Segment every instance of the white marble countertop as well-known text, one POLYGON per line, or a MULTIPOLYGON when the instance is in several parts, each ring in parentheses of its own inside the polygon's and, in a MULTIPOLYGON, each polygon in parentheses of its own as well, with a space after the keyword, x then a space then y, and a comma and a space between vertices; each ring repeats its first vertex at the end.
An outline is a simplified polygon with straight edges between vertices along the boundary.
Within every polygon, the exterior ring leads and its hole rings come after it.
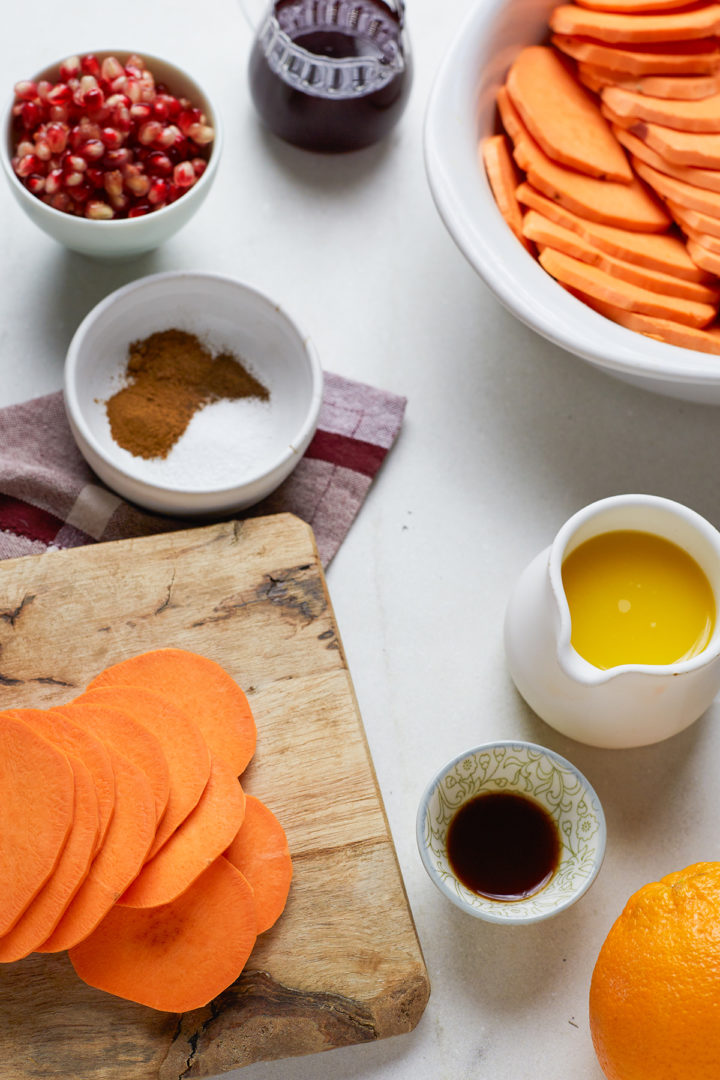
POLYGON ((81 317, 111 290, 142 275, 165 269, 196 268, 234 274, 287 303, 310 330, 325 368, 408 396, 404 429, 327 577, 432 985, 430 1003, 416 1030, 408 1035, 301 1059, 258 1064, 229 1075, 236 1080, 419 1080, 602 1080, 587 1029, 587 991, 597 951, 629 894, 646 881, 699 860, 717 858, 715 790, 720 741, 717 707, 686 732, 652 748, 628 751, 596 751, 560 736, 534 716, 515 693, 504 666, 501 622, 510 587, 523 567, 576 509, 600 497, 630 491, 656 493, 684 502, 720 526, 720 411, 667 399, 626 386, 541 340, 503 310, 453 245, 434 208, 424 174, 421 127, 433 75, 470 0, 407 0, 416 74, 409 107, 394 135, 382 146, 338 159, 314 156, 281 144, 259 129, 246 87, 246 65, 251 36, 236 0, 127 0, 111 9, 93 0, 4 6, 7 87, 57 56, 116 45, 169 57, 196 74, 222 106, 227 141, 218 179, 207 203, 181 234, 156 252, 127 264, 105 265, 68 253, 34 227, 0 185, 0 406, 60 388, 66 347, 81 317), (472 745, 502 735, 538 741, 569 757, 587 775, 605 804, 609 842, 604 867, 589 893, 569 911, 540 926, 515 929, 481 923, 464 915, 440 897, 421 866, 415 845, 415 813, 425 783, 444 761, 472 745))

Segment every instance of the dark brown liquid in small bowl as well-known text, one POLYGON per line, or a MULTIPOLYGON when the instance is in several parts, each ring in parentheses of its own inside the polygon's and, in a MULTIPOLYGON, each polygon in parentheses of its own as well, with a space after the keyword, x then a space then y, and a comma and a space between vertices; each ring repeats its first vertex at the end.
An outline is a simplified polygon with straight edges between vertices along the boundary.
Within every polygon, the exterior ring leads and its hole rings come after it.
POLYGON ((451 869, 463 885, 480 896, 501 901, 517 901, 533 895, 547 884, 557 869, 560 853, 560 841, 556 824, 548 812, 534 799, 512 792, 494 792, 479 795, 466 802, 456 813, 449 825, 446 844, 451 869))

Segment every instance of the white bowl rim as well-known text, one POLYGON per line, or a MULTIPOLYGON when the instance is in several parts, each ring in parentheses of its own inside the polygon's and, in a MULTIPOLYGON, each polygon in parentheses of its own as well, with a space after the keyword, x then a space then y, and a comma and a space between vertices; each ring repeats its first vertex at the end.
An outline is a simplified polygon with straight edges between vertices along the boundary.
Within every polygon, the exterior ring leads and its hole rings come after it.
MULTIPOLYGON (((524 252, 507 226, 507 240, 519 248, 518 255, 527 255, 527 276, 541 282, 540 274, 555 287, 559 305, 576 305, 587 321, 587 333, 580 335, 565 331, 554 309, 535 303, 531 293, 485 240, 478 223, 460 207, 452 204, 453 182, 448 170, 444 142, 452 128, 443 109, 457 66, 457 54, 468 40, 476 42, 482 30, 487 31, 508 0, 478 0, 465 15, 435 75, 425 114, 423 141, 425 168, 432 196, 439 214, 455 243, 503 305, 519 320, 544 337, 572 354, 578 355, 600 368, 632 377, 655 379, 665 383, 717 386, 720 382, 720 357, 651 339, 608 320, 568 293, 548 276, 532 256, 524 252), (642 343, 652 351, 652 357, 640 347, 642 343), (468 231, 472 231, 473 243, 468 241, 468 231), (600 340, 606 348, 597 348, 600 340)), ((501 217, 493 199, 489 201, 488 212, 501 217)), ((478 169, 478 182, 484 177, 478 169)))
MULTIPOLYGON (((458 754, 439 769, 427 785, 420 800, 416 817, 416 840, 422 862, 431 880, 444 897, 450 900, 462 911, 487 922, 516 926, 539 922, 556 915, 576 903, 588 890, 597 876, 604 860, 607 838, 607 824, 602 804, 594 788, 577 766, 552 749, 526 740, 507 738, 479 744, 458 754), (511 919, 472 907, 466 903, 445 884, 439 876, 430 858, 425 840, 425 820, 430 799, 443 778, 465 759, 483 752, 488 752, 501 747, 535 751, 576 776, 581 783, 588 797, 594 801, 594 811, 598 824, 597 854, 594 861, 592 871, 575 892, 550 910, 511 919)), ((514 907, 523 901, 509 901, 514 907)), ((499 906, 503 906, 503 901, 497 901, 499 906)))
POLYGON ((137 279, 114 291, 98 303, 85 317, 78 327, 69 345, 65 360, 64 393, 66 408, 83 439, 97 456, 112 470, 130 478, 140 489, 184 496, 222 496, 246 487, 263 479, 299 455, 297 448, 310 439, 316 427, 323 397, 323 372, 318 355, 310 337, 284 307, 253 286, 238 278, 209 271, 177 270, 157 273, 137 279), (119 300, 150 285, 163 281, 199 279, 217 281, 241 288, 283 317, 300 339, 310 370, 312 389, 310 404, 302 424, 294 434, 286 449, 274 459, 269 459, 239 482, 218 488, 203 487, 196 489, 142 480, 111 458, 95 437, 86 421, 76 393, 76 367, 80 348, 92 324, 119 300))
MULTIPOLYGON (((172 203, 141 217, 116 219, 101 221, 69 214, 41 201, 23 185, 12 167, 10 154, 8 149, 12 108, 15 103, 14 93, 4 111, 0 123, 0 160, 9 181, 22 198, 40 202, 44 210, 52 216, 58 216, 63 219, 70 219, 79 230, 96 229, 99 224, 104 230, 113 229, 116 233, 121 230, 127 233, 142 231, 148 217, 156 221, 174 212, 179 203, 196 191, 200 193, 212 182, 220 161, 224 136, 223 124, 219 109, 205 89, 190 72, 161 56, 144 51, 120 49, 83 50, 82 55, 93 55, 100 56, 120 54, 139 55, 151 67, 154 60, 178 72, 199 91, 212 108, 214 137, 207 160, 207 166, 199 180, 186 192, 172 203)), ((35 82, 42 73, 59 65, 65 58, 47 64, 37 73, 29 78, 35 82)))

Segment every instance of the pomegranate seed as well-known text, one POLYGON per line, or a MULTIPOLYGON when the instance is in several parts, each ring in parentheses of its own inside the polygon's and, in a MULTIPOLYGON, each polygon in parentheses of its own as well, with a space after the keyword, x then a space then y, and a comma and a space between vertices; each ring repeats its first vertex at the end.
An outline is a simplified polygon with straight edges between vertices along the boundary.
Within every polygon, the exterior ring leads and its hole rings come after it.
POLYGON ((51 204, 55 209, 67 212, 72 212, 72 201, 68 195, 63 191, 62 191, 53 196, 51 204))
POLYGON ((152 103, 155 97, 155 88, 154 79, 152 75, 149 71, 145 71, 140 79, 138 80, 141 94, 141 99, 143 102, 152 103))
POLYGON ((114 196, 122 195, 123 190, 123 173, 119 170, 112 170, 105 173, 104 178, 104 187, 109 196, 114 196))
POLYGON ((171 124, 163 128, 160 134, 155 141, 156 145, 163 149, 168 149, 174 146, 178 138, 183 139, 184 137, 177 126, 171 124))
POLYGON ((127 133, 132 130, 133 123, 129 109, 125 104, 120 104, 113 107, 111 111, 111 120, 114 127, 120 132, 127 133))
MULTIPOLYGON (((168 119, 175 119, 181 111, 181 105, 177 98, 168 93, 158 92, 157 96, 154 103, 154 110, 162 107, 168 119)), ((157 91, 160 84, 156 84, 157 91)))
POLYGON ((86 75, 90 75, 96 78, 100 76, 101 72, 100 65, 96 57, 92 54, 87 54, 81 58, 80 65, 81 71, 86 75))
POLYGON ((77 171, 72 172, 63 172, 63 187, 68 190, 83 184, 84 180, 83 172, 77 171))
POLYGON ((111 81, 125 74, 123 66, 115 56, 109 56, 102 61, 101 70, 102 78, 106 80, 111 81))
POLYGON ((34 154, 27 154, 20 158, 14 170, 18 176, 24 178, 29 176, 34 173, 38 173, 42 171, 42 161, 34 154))
POLYGON ((47 127, 45 136, 51 149, 54 154, 58 154, 63 152, 67 146, 68 130, 65 125, 57 122, 51 122, 47 127))
POLYGON ((160 151, 152 151, 148 156, 146 160, 145 165, 147 172, 152 175, 162 177, 169 177, 173 170, 173 164, 169 157, 160 151))
POLYGON ((61 123, 67 123, 69 116, 69 110, 64 106, 55 105, 50 107, 49 113, 49 117, 52 122, 61 123))
POLYGON ((130 115, 132 119, 139 123, 143 123, 150 120, 152 113, 152 107, 146 103, 138 103, 130 105, 130 115))
POLYGON ((209 125, 199 124, 192 124, 186 133, 197 145, 202 146, 208 145, 214 138, 214 130, 209 125))
POLYGON ((109 150, 104 157, 103 162, 110 170, 115 169, 128 164, 132 161, 132 151, 125 147, 114 150, 109 150))
POLYGON ((138 140, 142 145, 149 146, 161 135, 163 129, 161 124, 157 121, 148 121, 139 128, 137 135, 138 140))
POLYGON ((130 77, 128 77, 126 83, 125 92, 131 102, 135 104, 141 102, 141 88, 138 79, 130 77))
POLYGON ((148 202, 156 206, 167 201, 169 189, 169 185, 165 179, 156 178, 151 183, 147 194, 148 202))
POLYGON ((26 129, 30 131, 36 127, 41 120, 43 115, 43 110, 35 101, 25 101, 22 106, 22 121, 26 129))
POLYGON ((145 69, 145 63, 143 58, 136 54, 132 54, 127 60, 125 64, 125 71, 131 71, 139 76, 141 75, 145 69))
POLYGON ((87 162, 82 156, 69 154, 65 159, 63 164, 63 168, 66 175, 75 172, 85 172, 87 168, 87 162))
POLYGON ((194 169, 191 163, 186 161, 178 164, 174 167, 173 174, 173 182, 180 188, 189 188, 195 183, 196 177, 194 169))
POLYGON ((37 85, 37 93, 39 98, 43 101, 45 101, 50 90, 53 84, 47 80, 40 80, 37 85))
POLYGON ((151 183, 150 177, 141 172, 137 166, 127 166, 123 175, 125 188, 132 194, 137 197, 143 197, 147 195, 150 189, 151 183))
POLYGON ((98 86, 87 91, 84 96, 84 103, 87 108, 95 112, 102 109, 105 103, 105 96, 101 88, 98 86))
POLYGON ((16 150, 17 157, 20 158, 35 152, 35 145, 26 139, 18 143, 16 150))
POLYGON ((22 80, 15 84, 14 90, 17 98, 24 101, 31 101, 38 96, 38 88, 36 84, 29 80, 22 80))
POLYGON ((57 106, 65 106, 69 104, 73 97, 73 90, 65 83, 57 83, 48 93, 47 100, 50 105, 57 106))
POLYGON ((80 155, 87 161, 97 161, 105 155, 106 149, 104 142, 98 139, 92 139, 85 142, 80 149, 80 155))
POLYGON ((118 216, 125 213, 130 205, 130 197, 124 193, 117 195, 109 195, 110 203, 118 216))
POLYGON ((77 203, 85 203, 89 198, 92 192, 90 186, 83 181, 66 189, 67 191, 73 201, 77 203))
POLYGON ((46 181, 45 190, 48 195, 53 195, 60 191, 61 189, 63 177, 63 170, 59 168, 54 168, 47 174, 46 181))
POLYGON ((78 56, 73 56, 68 58, 60 64, 59 74, 62 81, 66 81, 71 78, 79 76, 81 69, 81 64, 78 56))
POLYGON ((196 124, 203 123, 201 110, 193 108, 194 109, 185 109, 178 114, 177 121, 177 125, 184 136, 189 134, 189 129, 196 124))
POLYGON ((89 200, 85 207, 85 216, 90 219, 95 220, 109 220, 115 217, 115 211, 106 203, 100 200, 89 200))
POLYGON ((152 211, 153 207, 148 203, 140 203, 132 207, 128 212, 128 218, 133 218, 143 216, 152 211))
POLYGON ((172 203, 178 199, 182 194, 183 190, 176 185, 170 182, 168 192, 168 202, 172 203))
POLYGON ((110 84, 110 89, 113 94, 122 94, 124 97, 127 84, 127 77, 124 72, 112 80, 110 84))
POLYGON ((104 188, 104 183, 105 173, 102 169, 95 166, 89 166, 86 172, 86 178, 93 188, 104 188))
POLYGON ((206 160, 202 158, 193 158, 191 162, 195 171, 196 177, 198 179, 202 176, 206 169, 208 164, 206 160))
POLYGON ((44 136, 38 136, 36 133, 35 152, 42 161, 47 162, 52 158, 53 154, 52 150, 48 141, 44 136))
POLYGON ((33 194, 39 195, 45 191, 46 183, 46 178, 39 174, 32 174, 26 178, 25 183, 28 190, 33 194))

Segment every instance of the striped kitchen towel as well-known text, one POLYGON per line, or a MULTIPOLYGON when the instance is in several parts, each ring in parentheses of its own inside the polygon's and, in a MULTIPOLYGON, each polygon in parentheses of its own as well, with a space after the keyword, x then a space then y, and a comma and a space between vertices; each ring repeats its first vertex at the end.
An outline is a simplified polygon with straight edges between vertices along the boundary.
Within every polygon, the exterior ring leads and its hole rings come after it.
MULTIPOLYGON (((183 528, 199 523, 152 515, 127 502, 108 489, 91 470, 77 448, 68 425, 61 391, 0 410, 0 559, 183 528)), ((241 516, 288 512, 294 513, 312 526, 323 565, 328 566, 361 507, 372 481, 401 430, 406 398, 325 372, 324 395, 317 432, 294 472, 273 494, 241 516)))

